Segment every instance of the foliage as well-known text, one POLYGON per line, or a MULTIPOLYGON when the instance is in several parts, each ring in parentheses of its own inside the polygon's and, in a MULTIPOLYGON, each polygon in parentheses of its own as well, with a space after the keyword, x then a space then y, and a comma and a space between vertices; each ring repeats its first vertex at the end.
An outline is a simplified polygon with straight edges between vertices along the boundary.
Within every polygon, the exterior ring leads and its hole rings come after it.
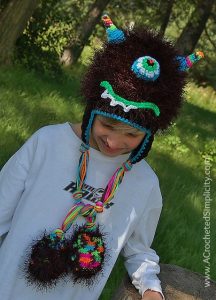
POLYGON ((215 5, 215 10, 212 14, 208 21, 207 25, 198 43, 197 48, 198 49, 203 49, 205 54, 205 59, 204 59, 202 64, 200 64, 194 69, 192 74, 195 79, 196 82, 201 85, 206 86, 211 85, 216 91, 216 58, 215 54, 216 48, 216 25, 215 21, 216 15, 216 7, 215 5))
MULTIPOLYGON (((123 2, 112 0, 106 9, 116 22, 118 26, 122 26, 124 28, 128 27, 131 22, 142 25, 150 27, 156 30, 160 30, 161 19, 162 17, 160 11, 163 1, 150 1, 148 0, 144 2, 140 0, 136 1, 131 1, 127 0, 123 2)), ((216 88, 216 58, 215 54, 216 36, 216 26, 215 22, 216 12, 216 4, 207 23, 206 28, 201 37, 196 47, 197 50, 202 50, 205 54, 205 58, 202 62, 197 64, 190 72, 190 80, 192 79, 199 85, 206 86, 210 84, 212 87, 216 88)), ((175 1, 166 32, 165 37, 175 43, 181 32, 189 19, 199 0, 186 0, 180 1, 175 1)), ((94 48, 100 46, 100 42, 97 40, 105 40, 104 30, 102 24, 98 24, 91 38, 91 46, 94 48)))
MULTIPOLYGON (((40 72, 48 72, 52 76, 60 73, 60 69, 58 65, 58 56, 56 47, 53 47, 56 38, 58 39, 58 34, 56 34, 54 39, 53 33, 54 29, 50 32, 50 27, 53 26, 53 23, 58 22, 58 15, 54 9, 58 1, 54 0, 47 1, 43 0, 30 19, 26 28, 22 36, 18 39, 17 43, 16 52, 16 60, 26 67, 40 72)), ((57 43, 61 43, 61 39, 59 39, 57 43)))
POLYGON ((175 151, 179 154, 184 154, 189 152, 189 148, 185 145, 182 142, 179 136, 173 135, 169 135, 163 139, 163 146, 167 145, 166 146, 167 149, 170 149, 170 151, 175 151))
POLYGON ((26 28, 22 36, 17 40, 16 55, 16 62, 21 64, 30 69, 32 69, 42 73, 48 73, 52 77, 58 77, 63 72, 59 62, 59 59, 65 46, 70 42, 77 42, 78 38, 76 32, 78 26, 83 15, 85 14, 88 7, 87 2, 91 1, 85 1, 85 6, 81 0, 77 1, 73 0, 62 1, 54 0, 41 0, 40 4, 30 19, 26 28))
MULTIPOLYGON (((200 63, 195 66, 190 72, 190 79, 193 79, 199 85, 205 86, 210 85, 216 90, 216 58, 215 54, 216 42, 216 26, 215 22, 216 12, 216 5, 214 5, 212 13, 200 38, 197 45, 195 49, 203 51, 205 55, 205 59, 200 63)), ((177 39, 183 29, 195 7, 199 0, 184 0, 182 1, 175 1, 175 5, 171 15, 170 22, 166 32, 166 35, 174 41, 177 39)))
MULTIPOLYGON (((79 43, 78 29, 87 16, 88 9, 95 0, 87 0, 83 1, 79 0, 41 0, 41 3, 30 20, 26 29, 23 34, 17 42, 16 62, 20 63, 27 67, 45 73, 49 73, 53 77, 58 77, 62 70, 59 60, 62 54, 63 50, 67 45, 79 43)), ((148 0, 144 2, 142 0, 134 1, 126 0, 122 2, 116 0, 112 0, 106 9, 119 26, 126 28, 132 22, 153 28, 159 30, 160 28, 162 15, 160 10, 164 2, 155 0, 148 0)), ((204 51, 206 58, 192 70, 191 75, 197 83, 204 86, 210 84, 216 89, 216 59, 215 55, 216 35, 216 26, 215 24, 216 8, 215 4, 210 18, 196 48, 204 51)), ((189 19, 199 0, 176 0, 174 4, 165 35, 168 38, 175 42, 189 19)), ((86 46, 90 45, 92 49, 100 47, 101 43, 105 38, 103 26, 100 22, 94 30, 90 39, 86 46)))
POLYGON ((206 144, 205 142, 204 149, 200 151, 199 150, 199 154, 200 154, 202 158, 205 158, 207 155, 209 159, 211 162, 216 162, 216 139, 207 139, 206 144))

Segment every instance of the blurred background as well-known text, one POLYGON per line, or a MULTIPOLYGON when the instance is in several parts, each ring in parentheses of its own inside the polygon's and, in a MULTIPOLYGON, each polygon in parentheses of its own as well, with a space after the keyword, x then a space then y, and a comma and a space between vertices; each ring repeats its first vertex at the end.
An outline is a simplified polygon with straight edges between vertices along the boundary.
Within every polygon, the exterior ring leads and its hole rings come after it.
MULTIPOLYGON (((185 93, 185 100, 180 117, 166 132, 158 134, 152 150, 147 160, 158 175, 164 200, 164 207, 153 245, 163 263, 175 264, 197 272, 216 280, 216 258, 212 251, 216 248, 216 237, 213 233, 216 225, 216 201, 211 201, 211 255, 207 271, 207 264, 203 261, 205 225, 204 213, 205 205, 203 194, 204 190, 206 156, 210 163, 210 174, 213 183, 215 176, 216 144, 215 138, 216 116, 216 0, 150 0, 143 1, 89 0, 0 0, 0 168, 34 131, 45 125, 70 121, 75 123, 81 121, 84 107, 79 89, 82 76, 91 61, 94 51, 101 47, 106 36, 101 19, 102 14, 107 12, 117 26, 129 30, 138 24, 152 28, 158 31, 177 46, 183 55, 187 55, 196 50, 202 50, 206 57, 189 71, 188 83, 185 93)), ((125 272, 122 259, 120 257, 100 299, 105 300, 110 298, 113 291, 118 285, 125 272)), ((211 197, 215 199, 215 191, 211 184, 211 197)))

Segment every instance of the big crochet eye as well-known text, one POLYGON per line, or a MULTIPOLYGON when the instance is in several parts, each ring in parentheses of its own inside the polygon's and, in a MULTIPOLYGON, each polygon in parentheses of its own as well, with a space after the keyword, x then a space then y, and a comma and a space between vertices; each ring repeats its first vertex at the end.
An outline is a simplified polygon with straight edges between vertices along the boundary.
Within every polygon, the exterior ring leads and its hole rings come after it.
POLYGON ((160 66, 156 59, 153 58, 149 56, 143 56, 134 61, 134 62, 131 69, 135 73, 137 77, 147 81, 154 81, 159 77, 160 73, 160 66))

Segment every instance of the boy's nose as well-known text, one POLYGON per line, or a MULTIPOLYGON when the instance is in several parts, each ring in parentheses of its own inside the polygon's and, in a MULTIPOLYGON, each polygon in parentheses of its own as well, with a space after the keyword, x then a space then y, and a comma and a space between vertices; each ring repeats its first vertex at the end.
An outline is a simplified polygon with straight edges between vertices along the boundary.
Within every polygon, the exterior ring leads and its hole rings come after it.
POLYGON ((112 149, 119 149, 123 148, 122 143, 120 137, 119 137, 116 135, 117 136, 107 137, 107 142, 108 146, 112 149))

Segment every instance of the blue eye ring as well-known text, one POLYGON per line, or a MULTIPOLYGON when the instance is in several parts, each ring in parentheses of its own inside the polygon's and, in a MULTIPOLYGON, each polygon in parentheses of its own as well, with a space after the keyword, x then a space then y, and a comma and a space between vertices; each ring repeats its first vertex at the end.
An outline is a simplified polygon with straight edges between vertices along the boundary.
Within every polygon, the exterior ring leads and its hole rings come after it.
POLYGON ((160 74, 160 65, 156 59, 155 59, 150 56, 142 56, 144 57, 139 57, 139 58, 135 60, 131 68, 131 69, 135 74, 137 77, 146 81, 156 81, 160 74))

